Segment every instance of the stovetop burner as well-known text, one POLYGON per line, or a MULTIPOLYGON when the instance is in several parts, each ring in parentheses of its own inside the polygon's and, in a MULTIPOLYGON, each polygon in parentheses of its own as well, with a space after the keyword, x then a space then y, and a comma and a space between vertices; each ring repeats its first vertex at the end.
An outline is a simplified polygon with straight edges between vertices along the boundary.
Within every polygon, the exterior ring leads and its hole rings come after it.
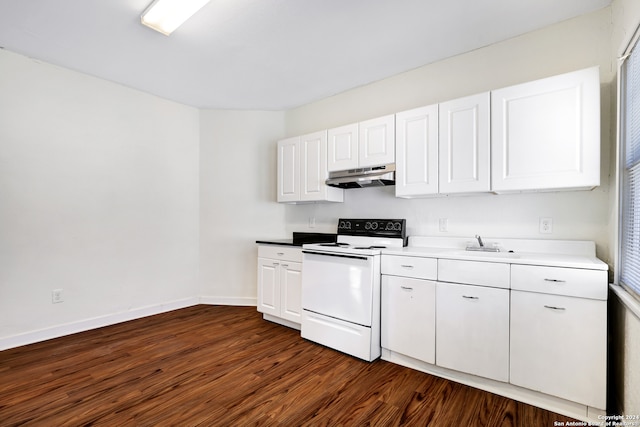
POLYGON ((351 254, 369 256, 379 255, 386 248, 406 246, 407 242, 405 225, 406 219, 340 219, 336 238, 336 242, 324 242, 313 244, 303 245, 303 249, 342 254, 351 254))

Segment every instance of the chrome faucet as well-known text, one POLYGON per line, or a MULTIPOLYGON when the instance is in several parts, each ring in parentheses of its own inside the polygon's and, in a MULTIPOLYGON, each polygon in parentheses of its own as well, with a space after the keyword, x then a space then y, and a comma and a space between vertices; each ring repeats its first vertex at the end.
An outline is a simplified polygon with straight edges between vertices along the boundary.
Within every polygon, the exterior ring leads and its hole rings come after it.
POLYGON ((467 246, 466 249, 468 251, 473 251, 494 252, 500 252, 500 250, 497 245, 493 244, 495 245, 493 247, 489 247, 485 246, 483 241, 480 235, 475 235, 475 239, 476 238, 478 242, 478 246, 472 245, 467 246))

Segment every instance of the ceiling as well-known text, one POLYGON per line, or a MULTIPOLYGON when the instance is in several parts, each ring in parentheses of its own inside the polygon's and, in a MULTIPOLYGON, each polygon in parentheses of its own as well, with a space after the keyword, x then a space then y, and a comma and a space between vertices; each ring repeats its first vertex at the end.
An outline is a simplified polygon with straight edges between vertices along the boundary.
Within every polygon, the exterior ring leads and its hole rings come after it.
POLYGON ((203 108, 277 110, 292 108, 452 56, 469 51, 608 6, 612 0, 213 0, 168 38, 140 24, 140 15, 152 0, 0 0, 0 47, 34 58, 118 83, 185 104, 203 108))

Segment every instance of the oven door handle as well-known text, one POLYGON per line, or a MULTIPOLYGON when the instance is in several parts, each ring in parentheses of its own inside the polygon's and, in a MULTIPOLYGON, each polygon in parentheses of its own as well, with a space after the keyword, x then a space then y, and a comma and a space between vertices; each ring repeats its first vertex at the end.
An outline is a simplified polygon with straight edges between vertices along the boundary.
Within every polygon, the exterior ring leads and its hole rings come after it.
POLYGON ((335 257, 344 258, 363 260, 368 260, 368 256, 353 255, 345 254, 341 254, 322 252, 317 252, 313 251, 303 250, 302 253, 307 254, 335 257))

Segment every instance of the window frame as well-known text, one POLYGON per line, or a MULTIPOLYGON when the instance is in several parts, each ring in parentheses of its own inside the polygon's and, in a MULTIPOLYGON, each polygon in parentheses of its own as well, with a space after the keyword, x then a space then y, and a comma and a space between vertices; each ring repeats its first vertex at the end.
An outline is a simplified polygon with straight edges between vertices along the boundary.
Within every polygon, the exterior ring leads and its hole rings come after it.
MULTIPOLYGON (((615 205, 618 213, 616 228, 615 261, 614 284, 621 286, 630 295, 640 302, 640 287, 636 289, 630 285, 626 284, 621 278, 621 274, 623 261, 623 229, 625 209, 625 205, 624 194, 626 189, 625 184, 626 156, 626 120, 627 80, 625 64, 628 58, 633 54, 640 55, 640 26, 639 24, 619 57, 617 87, 617 133, 616 137, 617 143, 617 163, 616 184, 617 188, 615 205)), ((638 209, 640 212, 640 205, 638 209)))

